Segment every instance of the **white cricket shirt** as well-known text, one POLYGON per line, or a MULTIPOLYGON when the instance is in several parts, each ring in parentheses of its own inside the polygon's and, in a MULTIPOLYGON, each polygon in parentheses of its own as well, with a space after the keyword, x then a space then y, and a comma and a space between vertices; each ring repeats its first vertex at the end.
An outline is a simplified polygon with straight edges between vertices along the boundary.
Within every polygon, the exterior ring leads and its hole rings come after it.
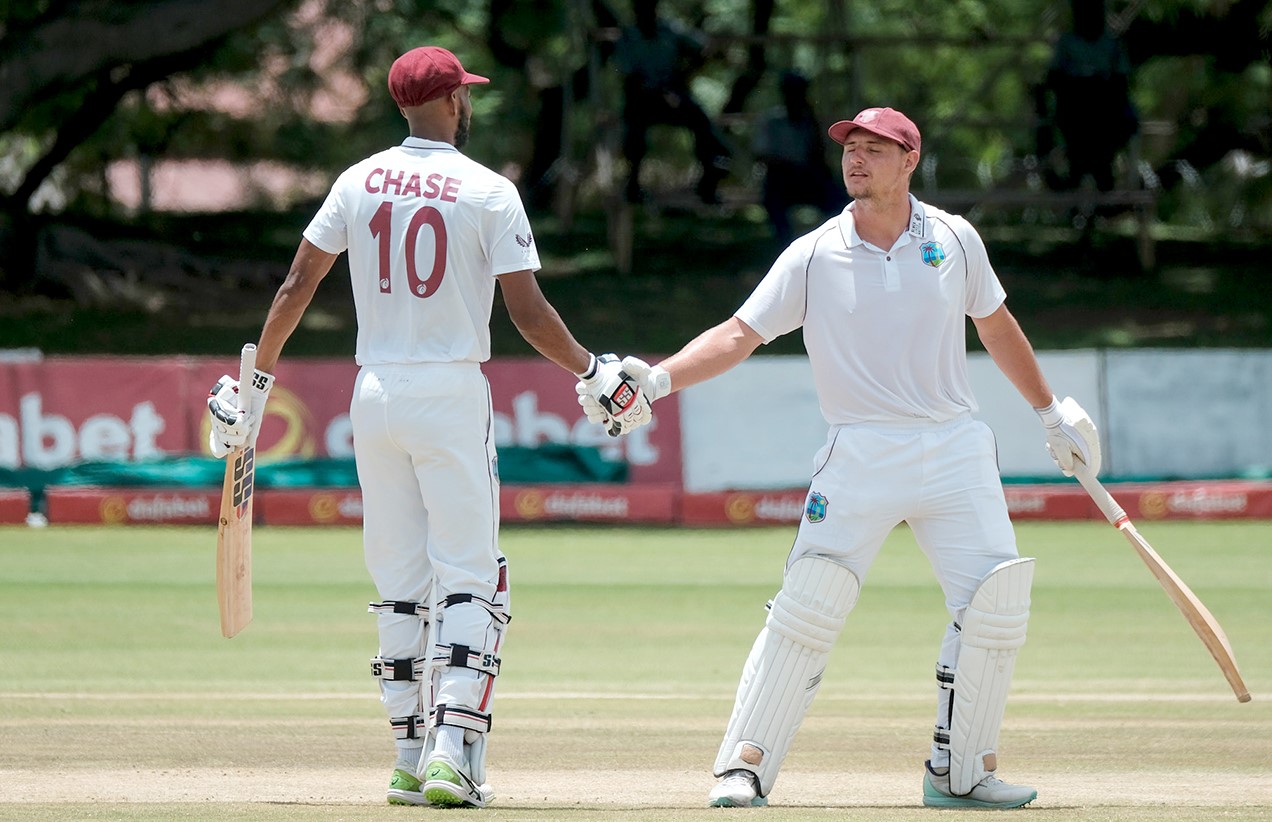
POLYGON ((329 254, 347 251, 358 325, 355 359, 360 365, 421 362, 486 361, 490 356, 490 323, 496 275, 523 270, 539 270, 540 262, 527 216, 515 186, 506 178, 463 155, 450 144, 409 137, 400 145, 376 154, 347 169, 335 182, 326 200, 304 232, 304 237, 329 254))
POLYGON ((991 266, 982 239, 966 220, 919 202, 912 195, 909 227, 889 250, 867 245, 856 233, 851 203, 841 214, 790 244, 735 315, 760 335, 766 343, 801 326, 823 417, 831 424, 928 419, 944 421, 977 409, 966 372, 966 316, 977 318, 992 314, 1003 302, 1006 294, 991 266))

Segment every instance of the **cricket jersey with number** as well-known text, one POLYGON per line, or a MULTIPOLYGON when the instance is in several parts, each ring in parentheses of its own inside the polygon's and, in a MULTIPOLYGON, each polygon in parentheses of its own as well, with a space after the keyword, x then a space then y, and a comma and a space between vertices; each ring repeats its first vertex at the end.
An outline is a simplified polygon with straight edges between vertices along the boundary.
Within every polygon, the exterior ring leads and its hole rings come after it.
POLYGON ((346 170, 335 182, 326 200, 304 232, 304 237, 323 251, 335 254, 347 251, 358 324, 355 360, 361 365, 449 362, 484 362, 490 358, 490 320, 497 275, 541 267, 531 228, 518 192, 511 181, 469 158, 449 144, 409 136, 402 144, 369 157, 346 170))
POLYGON ((797 239, 782 254, 735 315, 768 342, 801 326, 823 415, 831 425, 925 419, 944 421, 976 409, 966 367, 966 319, 988 316, 1002 304, 1006 295, 989 261, 982 239, 966 220, 911 199, 909 226, 888 250, 865 243, 856 233, 852 205, 817 229, 797 239))

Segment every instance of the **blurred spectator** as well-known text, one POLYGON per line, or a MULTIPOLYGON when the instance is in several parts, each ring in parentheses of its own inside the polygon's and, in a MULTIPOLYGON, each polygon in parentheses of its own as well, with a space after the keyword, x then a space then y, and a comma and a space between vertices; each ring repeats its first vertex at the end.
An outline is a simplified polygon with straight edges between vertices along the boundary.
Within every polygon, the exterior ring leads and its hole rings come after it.
POLYGON ((657 18, 657 0, 635 0, 635 24, 623 27, 613 54, 614 63, 624 77, 623 151, 630 166, 626 194, 629 201, 636 202, 642 198, 639 180, 640 167, 647 152, 647 130, 651 124, 666 124, 686 127, 692 132, 695 143, 694 153, 701 167, 701 174, 697 187, 698 196, 706 203, 718 202, 717 185, 727 175, 729 151, 709 117, 691 95, 689 85, 692 74, 701 66, 706 51, 704 38, 674 23, 657 18))
POLYGON ((815 205, 826 217, 841 210, 848 200, 840 175, 833 172, 826 159, 826 133, 817 120, 808 97, 809 81, 803 75, 788 71, 781 74, 780 85, 782 104, 771 109, 758 121, 752 144, 755 159, 765 167, 761 200, 776 239, 785 247, 793 240, 791 209, 798 205, 815 205))
POLYGON ((1072 31, 1062 34, 1057 43, 1045 82, 1038 90, 1037 104, 1040 120, 1038 154, 1045 158, 1052 150, 1051 125, 1059 132, 1068 167, 1067 175, 1050 172, 1047 179, 1053 188, 1077 188, 1088 174, 1099 191, 1108 191, 1114 187, 1113 165, 1118 152, 1127 145, 1138 128, 1138 119, 1129 97, 1130 62, 1122 42, 1107 28, 1104 0, 1071 0, 1072 31))

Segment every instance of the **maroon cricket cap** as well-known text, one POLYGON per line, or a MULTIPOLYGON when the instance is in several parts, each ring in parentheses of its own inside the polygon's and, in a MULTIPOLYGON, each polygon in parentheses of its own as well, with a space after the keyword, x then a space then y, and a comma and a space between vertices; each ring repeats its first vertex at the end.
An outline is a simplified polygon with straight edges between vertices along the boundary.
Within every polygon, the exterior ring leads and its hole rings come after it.
POLYGON ((467 72, 453 53, 441 47, 428 46, 415 48, 398 57, 391 66, 388 77, 388 88, 393 99, 401 107, 417 106, 451 92, 463 85, 489 83, 488 78, 467 72))
POLYGON ((851 132, 859 128, 881 137, 897 142, 908 151, 919 151, 921 142, 920 132, 913 122, 900 112, 888 107, 881 108, 877 107, 863 110, 852 120, 845 120, 834 123, 827 131, 831 139, 840 144, 844 143, 851 132))

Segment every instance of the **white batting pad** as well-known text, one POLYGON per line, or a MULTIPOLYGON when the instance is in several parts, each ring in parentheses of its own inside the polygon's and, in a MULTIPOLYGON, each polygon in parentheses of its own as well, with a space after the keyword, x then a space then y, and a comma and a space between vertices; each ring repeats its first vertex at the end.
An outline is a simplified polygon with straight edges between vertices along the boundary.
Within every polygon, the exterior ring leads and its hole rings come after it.
POLYGON ((748 657, 739 684, 734 709, 713 768, 717 777, 732 769, 752 770, 760 779, 760 796, 768 795, 792 741, 821 683, 828 655, 856 601, 860 587, 858 579, 846 568, 823 557, 810 556, 797 559, 786 571, 783 587, 771 604, 769 615, 748 657))
POLYGON ((368 611, 377 615, 380 653, 371 660, 372 675, 379 680, 382 702, 388 715, 396 738, 400 740, 416 740, 425 738, 428 722, 426 668, 428 660, 425 651, 430 622, 430 610, 427 601, 386 601, 369 603, 368 611))
POLYGON ((987 768, 986 757, 996 754, 999 734, 1016 657, 1025 640, 1035 559, 1021 558, 999 564, 982 580, 963 616, 958 658, 952 682, 953 696, 949 730, 950 788, 955 796, 965 795, 997 766, 992 762, 987 768))

